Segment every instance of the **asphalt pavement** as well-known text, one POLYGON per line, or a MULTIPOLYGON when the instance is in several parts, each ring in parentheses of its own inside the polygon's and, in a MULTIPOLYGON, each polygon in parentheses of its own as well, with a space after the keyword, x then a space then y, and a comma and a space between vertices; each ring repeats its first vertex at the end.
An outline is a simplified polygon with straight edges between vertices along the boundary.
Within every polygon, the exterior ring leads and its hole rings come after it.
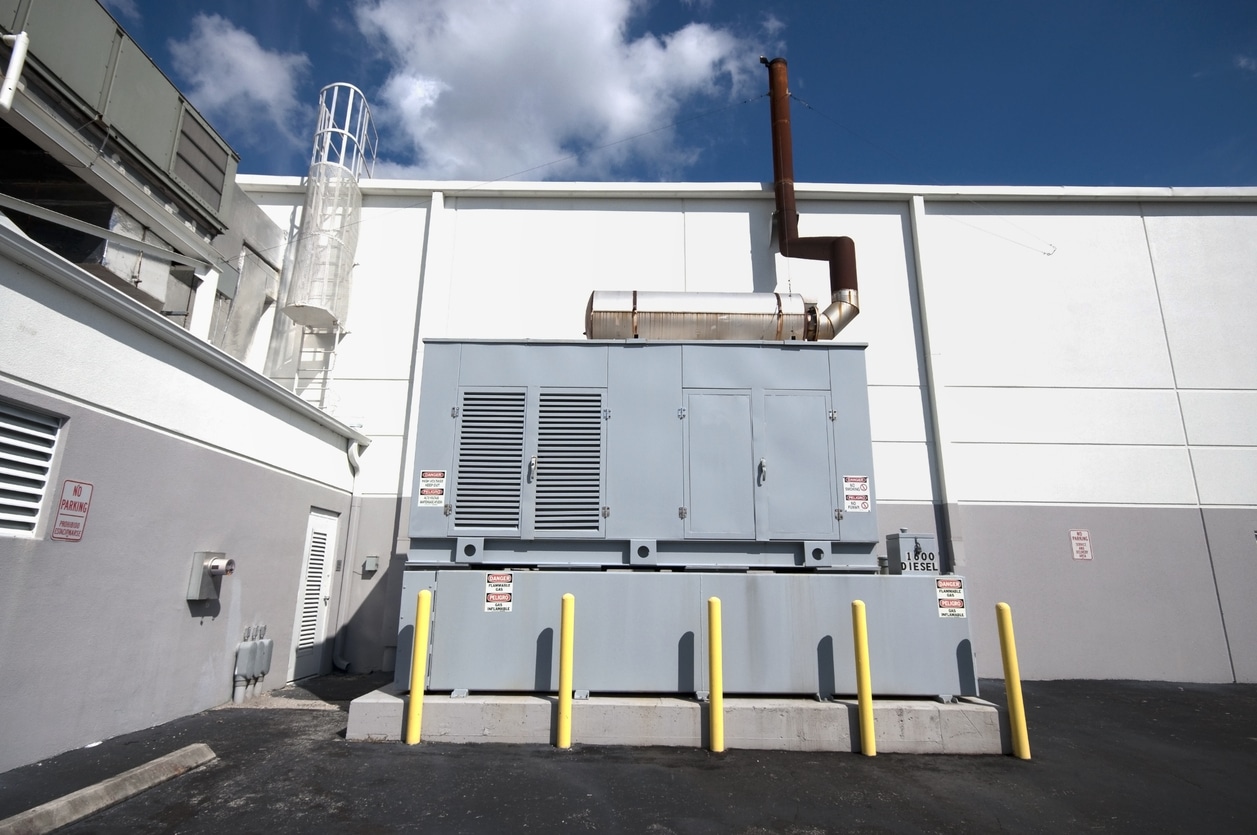
MULTIPOLYGON (((351 743, 344 740, 348 701, 380 684, 380 676, 328 676, 280 691, 249 706, 214 709, 0 774, 0 820, 197 742, 210 745, 218 759, 59 830, 65 833, 372 833, 405 832, 464 833, 551 832, 665 833, 831 833, 1112 832, 1257 833, 1257 686, 1075 681, 1023 683, 1032 756, 1028 762, 1005 756, 885 755, 870 758, 848 753, 815 753, 581 746, 565 752, 547 746, 351 743)), ((1002 681, 982 681, 982 697, 1004 705, 1002 681)))

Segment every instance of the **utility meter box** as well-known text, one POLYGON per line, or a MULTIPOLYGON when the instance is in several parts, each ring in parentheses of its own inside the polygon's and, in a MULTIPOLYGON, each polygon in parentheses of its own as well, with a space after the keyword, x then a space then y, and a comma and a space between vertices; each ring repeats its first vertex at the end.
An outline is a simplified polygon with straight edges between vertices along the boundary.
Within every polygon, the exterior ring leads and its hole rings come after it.
POLYGON ((902 528, 899 533, 887 535, 888 566, 891 574, 939 574, 941 570, 935 536, 931 534, 911 533, 902 528))

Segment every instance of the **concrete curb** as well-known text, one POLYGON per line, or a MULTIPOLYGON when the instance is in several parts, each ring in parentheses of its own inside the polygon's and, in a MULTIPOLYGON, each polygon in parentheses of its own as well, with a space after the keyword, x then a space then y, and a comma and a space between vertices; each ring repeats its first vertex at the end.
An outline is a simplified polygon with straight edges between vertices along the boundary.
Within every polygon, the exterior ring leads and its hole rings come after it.
POLYGON ((76 821, 216 759, 216 753, 205 743, 195 743, 118 775, 19 814, 0 821, 0 835, 41 835, 76 821))
MULTIPOLYGON (((926 699, 874 700, 876 742, 878 753, 999 755, 1012 752, 1003 712, 990 702, 967 698, 948 705, 926 699)), ((725 698, 725 742, 728 749, 860 752, 857 704, 853 699, 826 702, 797 698, 725 698)), ((597 697, 573 702, 573 741, 579 744, 606 745, 708 747, 708 705, 695 700, 670 697, 597 697)), ((554 744, 558 704, 553 696, 510 695, 461 697, 427 694, 424 699, 422 740, 430 742, 473 743, 554 744)), ((351 702, 346 738, 351 741, 395 742, 401 740, 408 694, 393 683, 351 702)))

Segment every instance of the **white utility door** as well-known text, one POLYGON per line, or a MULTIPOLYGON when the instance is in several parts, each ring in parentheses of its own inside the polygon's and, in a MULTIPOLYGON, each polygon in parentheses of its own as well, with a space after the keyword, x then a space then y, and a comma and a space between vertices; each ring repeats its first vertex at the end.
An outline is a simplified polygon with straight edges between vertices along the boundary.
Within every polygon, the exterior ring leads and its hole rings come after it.
POLYGON ((312 511, 308 523, 294 638, 294 656, 290 681, 296 681, 323 673, 324 645, 327 627, 332 575, 334 569, 338 521, 335 515, 312 511))

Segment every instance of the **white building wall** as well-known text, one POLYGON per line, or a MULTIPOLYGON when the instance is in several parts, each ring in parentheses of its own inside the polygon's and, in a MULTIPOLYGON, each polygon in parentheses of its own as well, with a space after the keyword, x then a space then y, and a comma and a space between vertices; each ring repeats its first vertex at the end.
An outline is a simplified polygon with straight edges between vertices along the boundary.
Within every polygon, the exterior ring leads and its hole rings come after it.
MULTIPOLYGON (((1251 551, 1257 493, 1252 413, 1257 390, 1257 346, 1245 318, 1256 302, 1254 195, 1234 191, 1177 196, 1168 191, 1010 189, 959 195, 930 189, 872 188, 857 192, 800 185, 801 234, 847 234, 857 241, 862 312, 841 338, 866 343, 880 523, 930 531, 946 506, 958 568, 974 579, 974 636, 980 675, 1000 675, 992 605, 1006 599, 1019 615, 1023 673, 1032 678, 1081 676, 1253 681, 1257 660, 1236 647, 1236 625, 1257 628, 1243 595, 1257 595, 1251 551), (1091 564, 1072 560, 1067 533, 1073 528, 1091 529, 1096 555, 1091 564)), ((427 338, 582 338, 585 303, 593 289, 792 291, 823 300, 829 294, 824 263, 782 259, 769 243, 772 193, 755 185, 541 184, 368 183, 350 329, 338 362, 338 411, 377 439, 363 464, 371 497, 402 497, 389 526, 395 567, 405 550, 404 521, 411 488, 408 455, 418 393, 408 340, 427 338), (358 339, 363 320, 381 323, 358 339)), ((395 587, 373 605, 384 641, 396 616, 395 587)))

